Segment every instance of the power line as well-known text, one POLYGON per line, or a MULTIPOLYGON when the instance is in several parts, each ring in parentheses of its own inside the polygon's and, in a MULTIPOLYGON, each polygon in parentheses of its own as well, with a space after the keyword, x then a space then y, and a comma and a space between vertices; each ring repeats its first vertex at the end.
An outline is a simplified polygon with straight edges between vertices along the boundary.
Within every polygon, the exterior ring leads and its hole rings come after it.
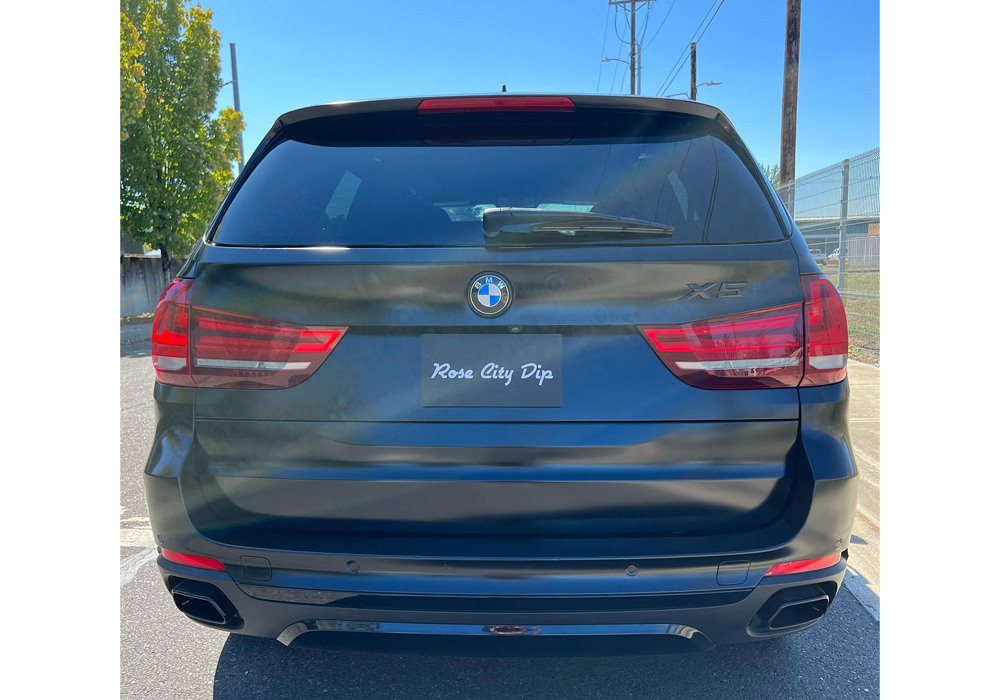
POLYGON ((722 6, 726 0, 722 0, 709 22, 708 24, 699 36, 697 41, 700 41, 711 25, 715 18, 715 17, 721 9, 722 6))
MULTIPOLYGON (((706 26, 698 37, 693 43, 695 45, 700 42, 703 37, 708 30, 726 0, 722 0, 706 26)), ((677 75, 675 75, 671 82, 676 79, 677 75)), ((670 87, 668 84, 664 91, 670 87)), ((689 58, 690 60, 690 53, 689 58)))
POLYGON ((648 29, 649 18, 652 7, 651 3, 647 0, 645 3, 646 9, 645 19, 643 25, 642 34, 639 39, 638 43, 641 45, 643 43, 645 35, 648 29))
POLYGON ((615 70, 612 77, 611 86, 609 90, 609 94, 612 94, 615 90, 614 86, 617 79, 618 66, 620 61, 621 61, 620 57, 622 49, 622 45, 620 44, 617 56, 615 60, 615 70))
MULTIPOLYGON (((617 56, 615 62, 615 68, 612 79, 609 94, 611 94, 615 91, 614 85, 616 81, 617 77, 618 67, 623 44, 620 41, 617 56)), ((617 33, 617 12, 618 10, 616 5, 616 16, 615 23, 616 35, 617 33)))
POLYGON ((673 66, 668 73, 660 89, 657 90, 657 95, 662 95, 669 87, 669 83, 672 83, 679 71, 686 62, 690 43, 694 41, 697 34, 715 7, 717 0, 712 0, 711 5, 692 35, 673 66))
MULTIPOLYGON (((619 6, 615 5, 615 15, 616 13, 615 22, 615 27, 616 35, 620 42, 627 43, 625 39, 622 38, 618 31, 617 21, 618 17, 618 7, 619 6)), ((628 28, 628 10, 626 7, 624 10, 625 15, 626 29, 628 28)))
POLYGON ((671 5, 663 19, 655 32, 653 36, 648 44, 644 44, 644 49, 648 48, 653 42, 660 31, 664 25, 671 12, 673 8, 676 3, 676 0, 673 1, 671 5))
POLYGON ((606 16, 606 22, 603 43, 602 42, 601 60, 599 64, 599 77, 596 92, 600 93, 600 86, 603 69, 606 46, 607 37, 611 6, 609 4, 606 16))
MULTIPOLYGON (((642 24, 642 35, 639 39, 639 44, 643 44, 646 40, 646 34, 649 30, 649 16, 653 11, 653 3, 647 1, 646 6, 646 18, 642 24)), ((675 3, 678 0, 674 0, 675 3)))
POLYGON ((716 8, 714 0, 685 47, 682 51, 674 67, 668 75, 663 84, 656 94, 659 95, 666 92, 681 70, 686 63, 689 56, 689 44, 699 42, 711 25, 726 0, 721 0, 716 8), (707 19, 709 23, 705 26, 700 35, 697 34, 707 19), (709 15, 712 11, 714 7, 715 12, 709 20, 709 15))

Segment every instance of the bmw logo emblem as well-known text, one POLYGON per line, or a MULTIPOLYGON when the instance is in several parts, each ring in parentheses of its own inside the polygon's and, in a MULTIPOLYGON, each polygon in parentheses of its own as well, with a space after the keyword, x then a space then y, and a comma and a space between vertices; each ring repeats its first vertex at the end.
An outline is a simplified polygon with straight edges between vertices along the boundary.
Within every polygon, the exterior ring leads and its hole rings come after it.
POLYGON ((468 289, 468 298, 470 306, 478 315, 489 318, 498 317, 509 308, 513 298, 513 291, 508 280, 499 274, 491 272, 485 272, 473 279, 468 289))

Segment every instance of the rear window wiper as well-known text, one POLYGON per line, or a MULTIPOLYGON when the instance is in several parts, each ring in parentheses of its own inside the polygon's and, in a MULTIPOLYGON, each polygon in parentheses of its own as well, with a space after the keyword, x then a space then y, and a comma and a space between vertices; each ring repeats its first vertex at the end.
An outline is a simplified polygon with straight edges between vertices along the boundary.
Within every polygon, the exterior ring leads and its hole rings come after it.
POLYGON ((484 236, 488 239, 509 239, 503 234, 512 234, 511 238, 522 240, 526 234, 534 234, 533 238, 567 243, 566 239, 597 240, 638 237, 668 237, 674 233, 674 227, 656 222, 584 211, 530 208, 500 207, 484 209, 483 218, 484 236))

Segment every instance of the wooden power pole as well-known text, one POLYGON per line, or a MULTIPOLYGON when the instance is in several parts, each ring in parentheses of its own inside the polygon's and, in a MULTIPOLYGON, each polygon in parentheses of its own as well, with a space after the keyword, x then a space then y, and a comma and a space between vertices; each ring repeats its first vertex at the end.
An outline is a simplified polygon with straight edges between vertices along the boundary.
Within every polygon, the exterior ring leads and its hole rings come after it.
POLYGON ((799 71, 801 0, 787 0, 783 94, 782 101, 779 184, 783 185, 795 179, 796 132, 797 110, 797 94, 799 71))
POLYGON ((690 45, 690 98, 693 102, 697 100, 697 44, 693 42, 690 45))

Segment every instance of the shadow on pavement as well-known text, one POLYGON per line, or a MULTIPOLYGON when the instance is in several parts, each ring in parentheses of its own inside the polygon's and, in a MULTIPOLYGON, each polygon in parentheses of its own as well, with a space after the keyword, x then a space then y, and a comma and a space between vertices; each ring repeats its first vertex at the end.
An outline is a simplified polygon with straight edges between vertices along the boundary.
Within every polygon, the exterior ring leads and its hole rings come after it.
MULTIPOLYGON (((290 649, 275 641, 231 635, 223 650, 216 675, 215 698, 219 700, 254 698, 308 698, 342 695, 370 698, 424 698, 598 697, 607 698, 668 694, 665 685, 676 687, 680 680, 685 688, 716 684, 720 672, 732 674, 734 665, 754 665, 762 660, 759 652, 752 650, 715 650, 702 655, 637 656, 631 657, 469 657, 406 655, 290 649)), ((771 663, 779 661, 784 653, 780 643, 768 644, 771 663)))

